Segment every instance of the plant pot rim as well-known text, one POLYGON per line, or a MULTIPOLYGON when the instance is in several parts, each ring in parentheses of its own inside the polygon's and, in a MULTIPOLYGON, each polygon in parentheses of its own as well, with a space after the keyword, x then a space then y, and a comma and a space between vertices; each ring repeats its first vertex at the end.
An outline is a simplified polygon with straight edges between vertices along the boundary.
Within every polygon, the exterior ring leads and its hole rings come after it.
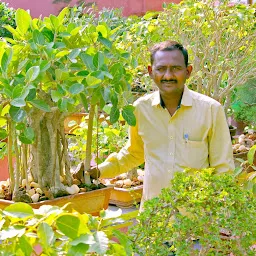
MULTIPOLYGON (((28 203, 31 207, 36 209, 42 206, 43 205, 56 205, 61 207, 62 206, 66 205, 67 203, 71 203, 71 207, 76 210, 81 213, 86 213, 84 212, 94 215, 98 215, 101 209, 107 209, 109 202, 110 196, 112 189, 113 188, 104 187, 106 188, 102 188, 86 192, 82 192, 75 194, 56 198, 37 202, 33 203, 28 203), (95 207, 93 208, 95 209, 90 209, 86 203, 90 204, 95 207), (98 203, 100 203, 100 208, 96 209, 97 202, 98 203), (96 198, 100 198, 100 200, 98 199, 96 198), (72 207, 73 203, 74 207, 72 207), (91 202, 88 201, 91 200, 91 202)), ((0 209, 3 209, 8 206, 15 203, 18 203, 11 200, 0 199, 0 209)))

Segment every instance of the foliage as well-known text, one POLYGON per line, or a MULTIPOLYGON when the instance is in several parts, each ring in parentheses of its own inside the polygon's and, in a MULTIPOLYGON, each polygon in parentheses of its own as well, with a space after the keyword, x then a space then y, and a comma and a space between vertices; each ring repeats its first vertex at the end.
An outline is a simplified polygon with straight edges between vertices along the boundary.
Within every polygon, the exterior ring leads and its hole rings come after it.
MULTIPOLYGON (((98 164, 103 162, 108 155, 114 152, 118 152, 123 146, 127 140, 127 135, 128 127, 127 123, 123 125, 120 121, 112 125, 105 120, 98 125, 98 129, 94 129, 93 133, 92 153, 95 157, 94 161, 97 161, 98 164)), ((68 142, 69 140, 68 147, 69 151, 73 164, 76 165, 82 161, 85 157, 86 136, 88 127, 87 123, 84 118, 81 124, 74 127, 73 135, 69 135, 68 142)))
POLYGON ((237 88, 237 89, 234 93, 234 100, 231 106, 233 110, 235 119, 243 122, 249 124, 256 124, 256 114, 255 116, 256 110, 256 79, 252 79, 248 81, 248 82, 241 86, 237 88))
POLYGON ((69 186, 71 182, 70 165, 67 150, 67 145, 63 125, 65 117, 71 113, 83 110, 89 111, 89 118, 86 148, 85 171, 90 167, 93 124, 96 107, 100 110, 106 105, 110 105, 110 123, 116 123, 121 114, 131 126, 136 122, 133 112, 133 108, 129 101, 130 83, 132 77, 130 71, 131 55, 119 47, 116 41, 119 36, 118 29, 111 29, 104 20, 89 22, 94 17, 93 13, 76 17, 74 9, 64 8, 58 16, 51 15, 42 19, 34 19, 24 10, 20 9, 16 10, 16 19, 17 29, 7 26, 6 27, 13 35, 13 39, 7 39, 1 42, 0 57, 1 68, 0 73, 0 118, 1 138, 8 138, 8 158, 12 159, 12 150, 14 150, 16 161, 15 168, 9 160, 10 179, 13 198, 17 200, 16 195, 19 188, 20 180, 28 178, 28 171, 32 174, 34 181, 39 183, 41 188, 47 187, 57 191, 63 189, 60 180, 60 175, 66 175, 69 186))
POLYGON ((138 71, 140 71, 143 79, 150 80, 145 69, 149 62, 148 49, 153 43, 169 39, 179 41, 188 49, 193 69, 192 77, 188 83, 189 87, 199 92, 212 97, 224 104, 227 110, 230 105, 230 99, 232 91, 240 85, 245 83, 248 79, 253 77, 256 71, 256 51, 255 38, 256 34, 255 25, 255 5, 231 4, 229 0, 217 1, 211 0, 201 1, 190 0, 183 1, 179 4, 169 3, 162 12, 149 12, 142 18, 136 22, 132 23, 131 28, 124 42, 127 50, 134 53, 137 58, 138 64, 138 71))
POLYGON ((238 180, 246 189, 251 190, 256 196, 256 144, 249 149, 249 150, 247 154, 247 160, 239 159, 241 163, 241 165, 235 169, 234 173, 235 177, 237 177, 238 180))
POLYGON ((159 197, 154 198, 145 202, 144 210, 138 217, 138 225, 132 228, 130 235, 136 252, 140 255, 171 255, 171 251, 175 250, 176 255, 228 255, 232 252, 235 255, 255 255, 255 250, 256 230, 256 198, 248 191, 241 188, 234 180, 233 176, 229 174, 214 175, 214 169, 209 169, 197 170, 189 169, 181 173, 176 173, 174 178, 171 182, 170 187, 163 189, 159 197), (197 239, 202 247, 195 250, 194 246, 197 239), (168 242, 170 246, 173 242, 173 247, 165 246, 168 242), (220 233, 226 234, 226 237, 222 237, 220 233))
POLYGON ((15 10, 14 12, 13 8, 9 8, 7 3, 3 2, 0 2, 0 37, 12 37, 12 34, 5 28, 4 27, 5 25, 9 25, 14 28, 16 27, 15 20, 15 10))
POLYGON ((32 209, 32 207, 24 203, 15 203, 5 208, 0 214, 1 223, 0 240, 0 247, 1 255, 25 255, 23 256, 38 255, 36 249, 43 252, 39 255, 78 255, 131 255, 131 244, 127 237, 118 230, 122 226, 129 225, 129 221, 137 215, 137 212, 121 215, 121 210, 116 212, 102 211, 100 217, 94 217, 85 213, 81 214, 75 211, 71 212, 59 207, 47 205, 42 206, 38 209, 32 209), (119 243, 114 242, 114 238, 119 239, 119 243))

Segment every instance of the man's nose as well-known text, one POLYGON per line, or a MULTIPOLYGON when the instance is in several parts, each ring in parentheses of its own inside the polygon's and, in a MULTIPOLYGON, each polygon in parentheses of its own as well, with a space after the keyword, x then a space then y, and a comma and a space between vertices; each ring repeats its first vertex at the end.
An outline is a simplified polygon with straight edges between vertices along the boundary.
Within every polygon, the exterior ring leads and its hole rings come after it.
POLYGON ((168 80, 169 79, 173 78, 174 77, 174 73, 172 69, 166 69, 166 71, 164 75, 164 78, 168 80))

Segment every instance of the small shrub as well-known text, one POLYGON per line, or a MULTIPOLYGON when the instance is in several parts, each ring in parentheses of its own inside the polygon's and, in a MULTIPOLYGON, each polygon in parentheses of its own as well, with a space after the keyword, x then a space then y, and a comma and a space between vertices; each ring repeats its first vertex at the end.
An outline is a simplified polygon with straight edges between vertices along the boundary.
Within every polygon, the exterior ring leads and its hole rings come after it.
POLYGON ((189 169, 182 173, 176 173, 169 188, 165 188, 158 197, 148 201, 144 204, 145 209, 138 218, 139 224, 132 228, 130 235, 134 243, 135 251, 142 255, 171 255, 171 251, 175 251, 176 255, 228 255, 232 253, 235 255, 255 255, 256 227, 255 216, 256 218, 256 201, 252 193, 241 188, 230 174, 214 175, 213 169, 193 170, 189 169), (195 246, 197 241, 201 244, 196 250, 195 246))

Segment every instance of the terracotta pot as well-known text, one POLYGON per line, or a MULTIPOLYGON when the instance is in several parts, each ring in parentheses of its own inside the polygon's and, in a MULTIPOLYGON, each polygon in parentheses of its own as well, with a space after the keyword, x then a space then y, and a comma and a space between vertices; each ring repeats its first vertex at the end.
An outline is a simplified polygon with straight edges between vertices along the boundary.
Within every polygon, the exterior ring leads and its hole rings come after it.
POLYGON ((132 206, 137 203, 140 203, 142 196, 143 189, 143 185, 141 185, 139 186, 133 187, 128 189, 126 188, 120 188, 114 187, 112 191, 111 192, 110 199, 109 203, 112 204, 116 205, 118 207, 123 208, 127 208, 132 206))
POLYGON ((0 159, 0 181, 3 180, 7 180, 9 178, 8 165, 8 158, 7 156, 2 159, 0 159))
MULTIPOLYGON (((83 192, 78 194, 57 198, 51 200, 41 201, 36 203, 32 203, 28 204, 31 205, 34 209, 38 209, 40 206, 45 205, 53 205, 61 207, 68 203, 71 203, 66 207, 69 209, 73 209, 81 213, 87 213, 96 216, 98 216, 100 211, 108 208, 109 201, 112 188, 104 188, 87 192, 83 192)), ((12 201, 1 199, 0 202, 0 209, 3 209, 9 205, 15 203, 12 201)))

